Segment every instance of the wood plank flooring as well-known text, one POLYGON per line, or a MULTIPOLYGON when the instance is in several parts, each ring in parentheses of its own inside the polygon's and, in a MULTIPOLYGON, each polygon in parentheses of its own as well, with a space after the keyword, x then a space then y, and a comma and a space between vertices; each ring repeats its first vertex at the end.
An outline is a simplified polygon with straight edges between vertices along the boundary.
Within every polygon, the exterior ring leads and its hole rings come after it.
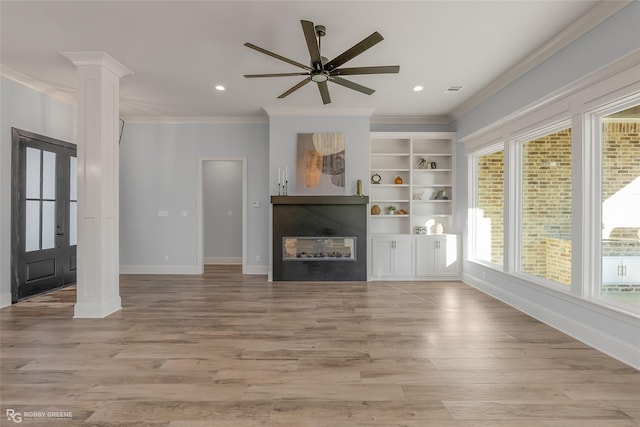
POLYGON ((98 426, 343 427, 431 426, 442 427, 640 427, 640 372, 617 361, 459 282, 430 282, 268 283, 263 276, 243 276, 237 267, 208 267, 203 276, 122 275, 121 282, 122 310, 104 319, 72 319, 75 290, 70 288, 38 297, 1 310, 0 426, 16 424, 6 416, 7 409, 23 415, 22 425, 98 426))

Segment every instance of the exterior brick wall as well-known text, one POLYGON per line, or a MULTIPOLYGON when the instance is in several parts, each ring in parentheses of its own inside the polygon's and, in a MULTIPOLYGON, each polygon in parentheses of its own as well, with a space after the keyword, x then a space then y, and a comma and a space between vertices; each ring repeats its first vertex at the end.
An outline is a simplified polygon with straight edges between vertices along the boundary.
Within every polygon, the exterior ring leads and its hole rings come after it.
POLYGON ((478 193, 477 207, 483 211, 483 217, 491 221, 491 262, 501 265, 503 264, 503 245, 504 223, 504 150, 477 158, 478 160, 477 168, 478 172, 478 193))
MULTIPOLYGON (((640 176, 640 122, 605 122, 603 126, 603 149, 602 158, 603 168, 602 191, 602 199, 605 200, 610 197, 640 176)), ((611 239, 603 241, 602 256, 640 255, 640 237, 636 228, 626 226, 615 228, 610 232, 606 230, 603 239, 611 239)), ((640 207, 635 207, 636 212, 640 207)))
MULTIPOLYGON (((568 240, 569 245, 568 249, 569 265, 570 261, 571 206, 571 129, 565 129, 555 133, 527 142, 522 146, 523 168, 522 211, 522 271, 553 280, 566 285, 570 285, 570 268, 568 277, 564 268, 547 264, 548 238, 568 240)), ((567 247, 562 252, 566 254, 567 247)))

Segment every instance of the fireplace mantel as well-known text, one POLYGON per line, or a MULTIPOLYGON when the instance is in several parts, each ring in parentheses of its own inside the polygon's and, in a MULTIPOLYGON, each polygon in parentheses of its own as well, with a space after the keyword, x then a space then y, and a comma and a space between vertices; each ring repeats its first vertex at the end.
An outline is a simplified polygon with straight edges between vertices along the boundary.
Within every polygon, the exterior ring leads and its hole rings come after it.
POLYGON ((369 203, 369 196, 339 196, 335 195, 333 196, 271 196, 271 203, 274 205, 365 205, 369 203))

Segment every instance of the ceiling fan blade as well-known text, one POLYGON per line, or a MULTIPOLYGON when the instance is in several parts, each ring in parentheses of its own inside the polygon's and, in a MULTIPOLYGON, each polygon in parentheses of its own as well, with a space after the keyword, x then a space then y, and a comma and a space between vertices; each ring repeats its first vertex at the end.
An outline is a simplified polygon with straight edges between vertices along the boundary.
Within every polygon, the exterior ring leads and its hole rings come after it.
POLYGON ((369 88, 353 82, 336 76, 331 76, 330 80, 337 84, 369 95, 374 94, 375 90, 369 88))
POLYGON ((331 101, 327 83, 325 82, 319 82, 318 85, 322 100, 324 105, 331 103, 331 101))
POLYGON ((311 71, 314 70, 308 66, 292 60, 262 48, 257 46, 250 43, 246 43, 243 45, 258 51, 262 53, 280 60, 288 63, 295 66, 311 71))
POLYGON ((321 57, 318 45, 316 38, 315 28, 313 22, 301 20, 302 27, 308 48, 312 64, 321 64, 321 57))
POLYGON ((330 71, 336 68, 345 63, 356 56, 362 53, 376 44, 383 40, 383 36, 376 31, 369 36, 364 39, 349 49, 327 63, 325 65, 324 69, 330 71))
POLYGON ((310 74, 308 73, 276 73, 274 74, 252 74, 244 75, 244 77, 249 78, 271 77, 291 76, 308 75, 310 74))
POLYGON ((375 74, 398 73, 400 68, 399 66, 372 66, 370 67, 361 67, 345 68, 335 69, 330 73, 333 75, 352 75, 375 74))
POLYGON ((292 93, 311 81, 311 79, 310 78, 306 78, 294 86, 283 93, 279 96, 277 97, 280 99, 285 97, 292 93))

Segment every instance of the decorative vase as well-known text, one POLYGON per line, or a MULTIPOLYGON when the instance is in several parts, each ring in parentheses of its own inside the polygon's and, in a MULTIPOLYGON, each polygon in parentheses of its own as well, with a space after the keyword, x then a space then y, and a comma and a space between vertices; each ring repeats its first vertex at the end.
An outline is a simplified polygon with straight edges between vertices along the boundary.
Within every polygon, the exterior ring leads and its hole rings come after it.
POLYGON ((403 179, 399 176, 397 176, 394 181, 395 184, 399 184, 398 185, 403 183, 403 179))
POLYGON ((377 205, 373 205, 371 208, 371 214, 374 215, 379 215, 381 211, 380 207, 377 205))

